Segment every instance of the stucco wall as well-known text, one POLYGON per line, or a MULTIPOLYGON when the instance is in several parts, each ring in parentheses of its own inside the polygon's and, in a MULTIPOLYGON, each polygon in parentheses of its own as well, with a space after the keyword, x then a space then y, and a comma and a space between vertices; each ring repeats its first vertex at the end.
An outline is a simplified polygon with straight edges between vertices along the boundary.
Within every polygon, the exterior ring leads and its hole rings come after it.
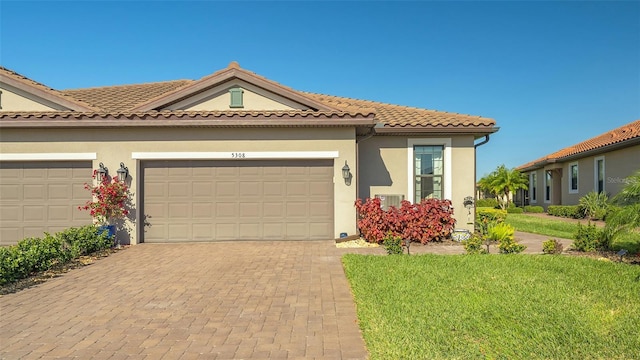
MULTIPOLYGON (((551 167, 558 169, 552 173, 554 177, 558 171, 561 171, 561 178, 559 186, 552 186, 552 200, 559 195, 558 203, 564 205, 577 205, 580 198, 592 191, 596 191, 595 180, 595 160, 598 158, 603 158, 605 163, 605 183, 604 181, 605 192, 611 197, 616 196, 625 185, 625 178, 631 175, 636 171, 640 170, 640 145, 636 145, 630 147, 613 151, 555 164, 551 167), (570 165, 578 163, 578 193, 570 193, 570 184, 571 178, 570 165)), ((526 173, 527 176, 534 171, 537 175, 537 202, 530 201, 531 205, 547 206, 553 204, 553 200, 549 203, 544 202, 544 169, 538 169, 526 173)), ((529 189, 529 195, 531 199, 531 189, 529 189)), ((555 181, 553 185, 557 185, 555 181)))
MULTIPOLYGON (((408 169, 410 151, 409 139, 429 141, 430 137, 375 136, 360 143, 358 152, 359 160, 360 176, 358 186, 358 197, 363 199, 380 194, 394 195, 399 194, 404 195, 405 199, 413 202, 413 195, 408 187, 409 179, 413 179, 413 169, 408 169)), ((445 193, 450 192, 454 210, 454 216, 457 221, 456 228, 465 228, 473 231, 474 209, 466 209, 463 204, 466 196, 474 197, 475 185, 475 153, 473 136, 455 136, 447 138, 437 137, 436 143, 448 139, 450 143, 451 168, 450 179, 444 179, 445 185, 445 193)))
MULTIPOLYGON (((121 161, 128 167, 132 180, 132 193, 137 194, 138 186, 136 182, 140 169, 140 163, 131 157, 133 152, 237 152, 266 151, 291 152, 306 151, 338 151, 339 156, 334 163, 334 213, 336 238, 342 232, 356 234, 354 201, 356 194, 355 181, 348 187, 342 178, 342 169, 346 160, 351 165, 351 171, 354 177, 358 176, 355 164, 355 131, 351 129, 281 129, 210 129, 162 128, 132 129, 75 129, 71 130, 55 129, 3 129, 0 153, 82 153, 93 152, 97 153, 97 158, 93 163, 93 169, 97 168, 100 161, 109 168, 110 175, 115 175, 121 161)), ((137 242, 136 231, 132 231, 131 243, 137 242)))
POLYGON ((62 108, 46 100, 37 98, 32 95, 8 85, 0 82, 0 91, 2 91, 1 98, 1 107, 0 111, 48 111, 61 110, 62 108))
POLYGON ((631 175, 636 171, 640 170, 640 145, 634 146, 601 154, 587 157, 574 161, 563 163, 564 167, 562 184, 563 190, 562 203, 568 205, 573 205, 578 204, 580 198, 590 192, 596 190, 595 181, 595 158, 604 158, 605 168, 605 178, 604 185, 605 191, 611 198, 619 193, 625 184, 625 178, 631 175), (569 165, 575 162, 578 163, 578 194, 569 194, 569 184, 570 180, 569 165))

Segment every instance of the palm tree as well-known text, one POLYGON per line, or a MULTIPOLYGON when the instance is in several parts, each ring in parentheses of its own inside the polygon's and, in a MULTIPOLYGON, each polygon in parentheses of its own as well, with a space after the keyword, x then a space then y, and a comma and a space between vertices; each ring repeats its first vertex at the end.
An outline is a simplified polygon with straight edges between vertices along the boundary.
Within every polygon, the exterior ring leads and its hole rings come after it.
POLYGON ((640 239, 640 169, 627 178, 627 185, 612 199, 614 205, 617 205, 610 214, 606 218, 605 236, 609 247, 614 238, 626 234, 631 238, 640 239))
POLYGON ((521 174, 516 168, 508 169, 504 164, 499 166, 493 172, 479 180, 479 187, 483 190, 488 191, 504 199, 501 203, 501 207, 506 208, 509 204, 509 194, 514 192, 519 189, 528 189, 528 181, 525 175, 521 174))

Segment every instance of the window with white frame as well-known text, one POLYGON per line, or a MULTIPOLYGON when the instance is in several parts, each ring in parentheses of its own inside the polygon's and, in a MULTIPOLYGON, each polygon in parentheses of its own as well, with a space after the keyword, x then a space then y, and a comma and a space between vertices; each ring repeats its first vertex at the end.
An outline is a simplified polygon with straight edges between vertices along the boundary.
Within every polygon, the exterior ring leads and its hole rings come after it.
POLYGON ((426 198, 443 199, 443 169, 444 161, 443 156, 444 150, 444 146, 440 145, 414 145, 414 174, 415 178, 414 187, 414 202, 417 203, 426 198))
POLYGON ((412 201, 416 203, 426 198, 451 199, 452 195, 451 176, 451 138, 425 138, 423 139, 408 139, 407 147, 408 155, 408 198, 412 201))
POLYGON ((603 156, 594 158, 594 185, 595 183, 594 189, 597 193, 601 193, 605 192, 605 160, 603 156))
POLYGON ((578 162, 569 164, 569 193, 578 193, 578 162))
POLYGON ((552 178, 550 169, 545 171, 544 180, 544 190, 545 188, 544 201, 546 203, 550 203, 551 201, 551 188, 552 178))
POLYGON ((536 172, 532 172, 531 174, 530 172, 529 186, 530 202, 535 203, 537 202, 537 176, 536 172))

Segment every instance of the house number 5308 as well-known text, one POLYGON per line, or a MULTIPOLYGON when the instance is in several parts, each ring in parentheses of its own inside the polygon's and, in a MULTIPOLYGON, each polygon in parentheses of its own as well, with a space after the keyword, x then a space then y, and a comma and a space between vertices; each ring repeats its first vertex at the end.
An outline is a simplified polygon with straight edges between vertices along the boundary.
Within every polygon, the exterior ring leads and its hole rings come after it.
POLYGON ((246 158, 246 153, 242 152, 233 152, 232 154, 231 152, 231 157, 234 158, 246 158))

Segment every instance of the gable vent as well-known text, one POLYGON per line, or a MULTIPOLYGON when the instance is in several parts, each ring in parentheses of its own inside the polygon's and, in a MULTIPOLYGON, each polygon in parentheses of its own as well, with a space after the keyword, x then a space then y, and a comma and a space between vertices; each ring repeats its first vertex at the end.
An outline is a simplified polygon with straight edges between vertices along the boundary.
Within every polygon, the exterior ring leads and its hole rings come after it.
POLYGON ((243 108, 243 91, 241 88, 237 87, 229 89, 230 97, 230 108, 243 108))

